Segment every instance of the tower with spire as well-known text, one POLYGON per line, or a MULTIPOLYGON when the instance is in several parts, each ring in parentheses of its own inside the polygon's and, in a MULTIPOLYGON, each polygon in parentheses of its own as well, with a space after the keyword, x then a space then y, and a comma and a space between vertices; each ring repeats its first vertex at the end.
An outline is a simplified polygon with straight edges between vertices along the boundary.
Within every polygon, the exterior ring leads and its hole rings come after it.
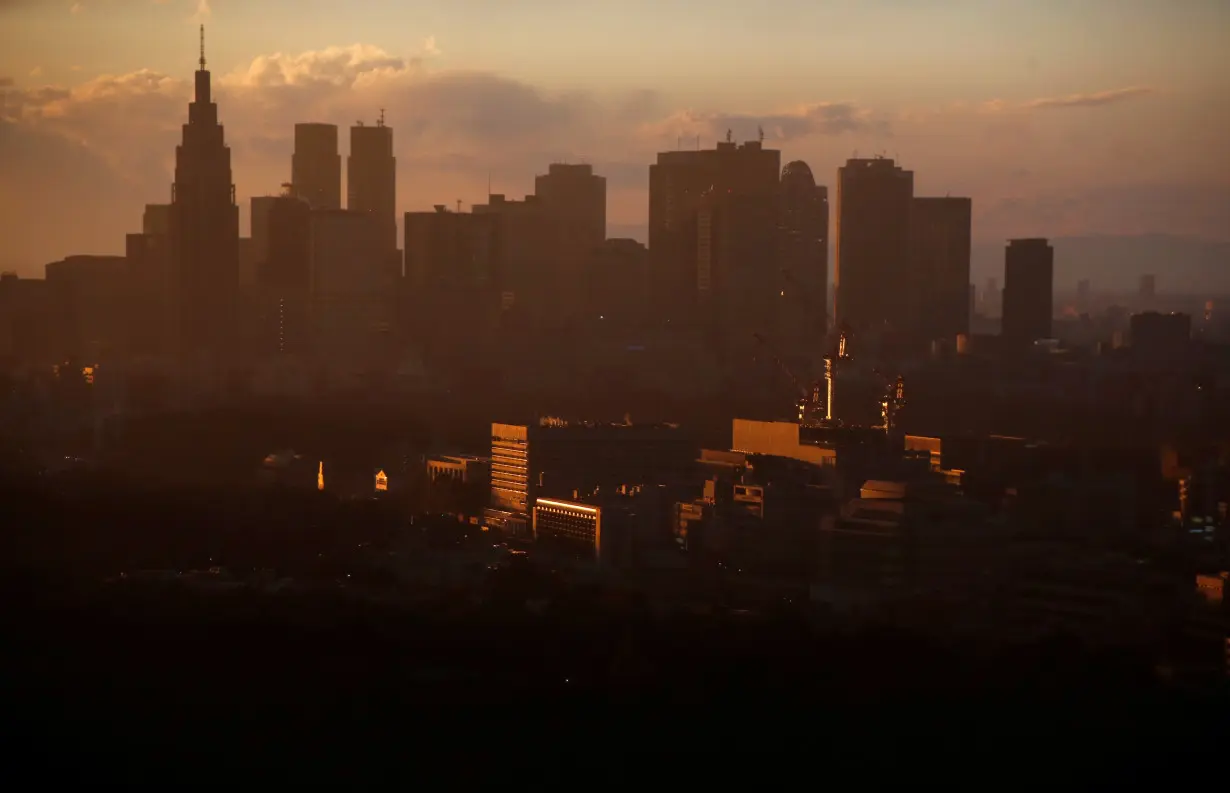
POLYGON ((236 352, 235 328, 238 324, 239 288, 239 209, 236 203, 229 147, 225 144, 223 127, 218 121, 218 108, 211 95, 211 74, 206 68, 203 24, 200 29, 199 69, 195 73, 195 96, 189 107, 188 122, 182 126, 182 141, 176 150, 175 179, 172 190, 170 233, 175 280, 175 303, 179 351, 186 359, 208 358, 223 364, 236 352))

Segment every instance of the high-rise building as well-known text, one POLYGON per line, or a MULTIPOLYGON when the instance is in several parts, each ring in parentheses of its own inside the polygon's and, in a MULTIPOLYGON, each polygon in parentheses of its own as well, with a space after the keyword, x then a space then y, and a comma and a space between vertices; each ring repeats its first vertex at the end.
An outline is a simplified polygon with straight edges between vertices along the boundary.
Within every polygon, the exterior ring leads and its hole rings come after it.
POLYGON ((257 289, 260 311, 260 347, 262 352, 274 354, 301 354, 309 348, 311 340, 311 209, 306 202, 294 196, 273 197, 267 206, 263 239, 264 253, 257 270, 257 289))
POLYGON ((292 158, 292 193, 315 209, 341 209, 341 158, 339 152, 339 138, 337 126, 323 123, 300 123, 295 125, 295 146, 292 158))
POLYGON ((913 282, 908 276, 911 263, 910 248, 910 218, 913 196, 913 172, 902 169, 889 158, 849 159, 838 171, 835 285, 837 320, 856 330, 904 330, 903 323, 909 321, 913 282))
MULTIPOLYGON (((780 186, 779 176, 781 165, 780 151, 764 148, 758 140, 736 145, 727 134, 727 141, 719 142, 714 150, 674 151, 659 153, 656 164, 650 165, 649 228, 649 248, 653 271, 660 280, 655 285, 673 304, 696 302, 704 276, 699 258, 699 213, 707 198, 726 194, 760 200, 776 207, 780 186)), ((757 265, 763 274, 777 274, 777 268, 764 260, 767 248, 761 251, 757 265)))
POLYGON ((316 348, 332 361, 353 368, 374 365, 387 353, 395 318, 397 285, 400 268, 392 269, 386 250, 383 224, 370 213, 345 210, 317 210, 310 213, 310 243, 312 298, 316 348))
POLYGON ((189 106, 189 122, 183 126, 183 139, 176 152, 176 166, 170 214, 170 235, 175 287, 175 305, 180 351, 190 357, 203 354, 225 358, 235 352, 239 285, 239 215, 232 178, 230 148, 225 144, 223 127, 218 123, 218 109, 211 97, 210 72, 206 70, 203 26, 200 67, 195 76, 195 99, 189 106))
POLYGON ((558 284, 557 295, 562 305, 575 307, 575 313, 580 311, 586 267, 591 258, 606 238, 606 178, 594 174, 592 165, 552 163, 546 175, 537 175, 535 182, 535 192, 552 227, 553 245, 553 276, 558 284))
POLYGON ((396 191, 396 159, 393 153, 393 129, 384 125, 383 116, 375 126, 359 125, 351 128, 350 151, 347 163, 348 200, 346 209, 372 214, 378 222, 382 249, 389 253, 397 250, 396 191))
POLYGON ((1018 348, 1028 346, 1036 340, 1050 338, 1052 333, 1054 256, 1053 248, 1045 238, 1010 240, 1005 252, 1005 282, 1003 292, 1002 336, 1008 346, 1018 348))
POLYGON ((968 198, 928 198, 914 198, 911 209, 911 245, 914 261, 910 274, 914 280, 910 326, 919 343, 943 340, 955 343, 956 336, 969 333, 970 313, 970 279, 972 200, 968 198))
POLYGON ((555 275, 555 265, 553 225, 542 201, 536 196, 526 196, 523 201, 510 200, 501 194, 491 194, 486 204, 474 204, 471 210, 475 215, 494 215, 494 261, 495 281, 510 307, 520 315, 539 320, 546 319, 564 294, 555 275))
POLYGON ((780 264, 805 293, 781 307, 783 314, 792 315, 805 307, 805 314, 799 318, 797 333, 801 334, 800 342, 808 342, 818 350, 827 328, 828 282, 828 230, 829 224, 827 187, 816 185, 811 170, 805 162, 795 161, 786 165, 781 176, 781 207, 780 264))
POLYGON ((51 330, 55 351, 63 360, 88 360, 95 363, 102 357, 124 351, 129 335, 130 317, 128 311, 130 296, 127 258, 123 256, 76 255, 45 265, 45 274, 48 291, 57 321, 51 330))
POLYGON ((150 204, 145 206, 143 217, 143 233, 149 235, 156 235, 166 237, 170 237, 171 205, 167 204, 150 204))
POLYGON ((126 255, 128 263, 128 275, 132 292, 130 334, 131 349, 135 354, 164 355, 173 353, 174 329, 172 325, 175 282, 170 249, 170 230, 171 204, 153 204, 146 206, 143 214, 142 233, 126 235, 126 255))

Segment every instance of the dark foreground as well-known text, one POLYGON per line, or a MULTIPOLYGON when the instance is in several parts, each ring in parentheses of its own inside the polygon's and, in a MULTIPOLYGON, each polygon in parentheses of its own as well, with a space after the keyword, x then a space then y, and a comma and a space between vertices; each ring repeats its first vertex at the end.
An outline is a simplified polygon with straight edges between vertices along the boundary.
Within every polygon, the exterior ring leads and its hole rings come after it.
POLYGON ((1126 651, 1097 654, 1060 641, 1010 650, 941 644, 882 628, 822 628, 787 613, 769 617, 654 617, 634 604, 555 606, 538 615, 519 607, 471 607, 449 600, 415 607, 380 605, 337 594, 202 593, 142 585, 76 587, 12 574, 6 578, 2 702, 12 761, 49 781, 228 781, 246 786, 261 774, 286 783, 423 781, 529 783, 584 767, 589 782, 623 779, 806 781, 828 787, 884 782, 978 781, 995 785, 1030 778, 1101 790, 1216 777, 1228 723, 1225 698, 1162 687, 1148 664, 1126 651))

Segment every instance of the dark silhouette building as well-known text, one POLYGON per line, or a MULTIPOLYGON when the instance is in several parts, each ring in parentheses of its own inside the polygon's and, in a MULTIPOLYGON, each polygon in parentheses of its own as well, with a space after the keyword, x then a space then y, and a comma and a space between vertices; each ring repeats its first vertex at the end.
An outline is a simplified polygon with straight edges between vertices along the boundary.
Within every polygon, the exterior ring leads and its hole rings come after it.
POLYGON ((393 129, 384 125, 383 116, 374 126, 359 125, 351 128, 350 152, 347 165, 348 198, 347 209, 372 214, 379 224, 382 249, 391 254, 397 250, 396 191, 396 159, 393 153, 393 129))
POLYGON ((559 298, 574 309, 573 314, 578 313, 581 307, 586 263, 606 238, 606 178, 594 174, 592 165, 552 163, 547 174, 535 177, 535 192, 552 226, 554 263, 553 267, 559 298))
POLYGON ((238 310, 239 274, 239 215, 232 178, 230 148, 225 144, 223 127, 218 123, 218 109, 211 97, 210 73, 205 67, 203 26, 200 67, 195 76, 195 97, 189 108, 189 122, 183 126, 183 139, 176 152, 176 166, 169 223, 174 279, 175 311, 180 351, 183 355, 225 357, 233 354, 238 310))
POLYGON ((1040 238, 1010 240, 1005 252, 1005 280, 1002 298, 1003 306, 1002 334, 1005 344, 1021 349, 1039 339, 1050 338, 1052 334, 1053 300, 1054 252, 1047 239, 1040 238))
POLYGON ((130 295, 127 258, 123 256, 76 255, 45 265, 46 282, 55 320, 49 329, 54 353, 62 360, 88 360, 92 362, 126 351, 128 337, 128 308, 130 295))
POLYGON ((1186 350, 1190 343, 1192 334, 1192 320, 1190 314, 1174 313, 1143 312, 1130 316, 1130 342, 1133 349, 1142 353, 1159 356, 1180 355, 1186 350))
POLYGON ((856 330, 903 330, 911 315, 912 281, 908 276, 911 263, 910 248, 910 219, 913 196, 913 172, 902 169, 889 158, 851 159, 838 172, 835 286, 837 320, 856 330))
POLYGON ((554 225, 542 201, 536 196, 526 196, 523 201, 509 200, 502 194, 491 194, 486 204, 477 204, 472 207, 473 214, 494 216, 494 263, 495 279, 502 296, 502 302, 518 316, 536 321, 553 321, 558 300, 564 294, 555 276, 554 225))
POLYGON ((781 175, 780 264, 805 293, 782 307, 783 314, 796 318, 791 336, 798 335, 798 341, 818 347, 827 328, 828 286, 828 250, 829 208, 827 187, 816 185, 811 170, 805 162, 795 161, 785 165, 781 175))
POLYGON ((310 323, 312 286, 311 263, 311 210, 307 202, 295 196, 282 196, 269 199, 265 224, 264 255, 257 267, 257 291, 260 309, 260 349, 267 354, 302 354, 309 348, 312 332, 310 323))
POLYGON ((292 192, 314 209, 341 209, 341 158, 339 152, 338 126, 321 123, 300 123, 295 125, 295 148, 292 157, 292 192))
POLYGON ((51 345, 54 313, 47 280, 20 278, 14 273, 0 273, 0 364, 22 366, 44 365, 57 360, 56 349, 51 345))
MULTIPOLYGON (((731 195, 776 206, 779 191, 780 151, 765 149, 758 140, 737 144, 728 138, 711 150, 659 152, 656 164, 650 166, 649 226, 648 230, 649 248, 653 271, 659 280, 655 289, 679 308, 694 304, 705 280, 713 277, 711 261, 700 262, 698 225, 700 209, 706 201, 719 211, 717 196, 731 195)), ((777 273, 774 263, 765 261, 764 255, 775 256, 772 247, 762 252, 757 265, 765 275, 777 273)))
POLYGON ((395 317, 400 266, 393 267, 385 247, 387 240, 383 222, 371 213, 348 210, 314 210, 310 216, 312 310, 316 349, 337 367, 354 372, 367 371, 387 364, 395 317))
POLYGON ((972 202, 970 198, 927 198, 914 198, 911 210, 912 248, 914 262, 911 272, 914 282, 913 331, 921 342, 943 340, 955 344, 956 336, 969 333, 970 311, 970 277, 972 202))

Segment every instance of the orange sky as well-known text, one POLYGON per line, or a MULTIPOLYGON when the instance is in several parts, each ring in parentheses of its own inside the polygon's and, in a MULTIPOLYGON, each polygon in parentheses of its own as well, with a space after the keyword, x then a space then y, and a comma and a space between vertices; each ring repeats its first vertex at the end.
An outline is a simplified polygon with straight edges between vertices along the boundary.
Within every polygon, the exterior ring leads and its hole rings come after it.
POLYGON ((275 192, 288 177, 294 121, 371 122, 383 106, 396 135, 401 210, 483 200, 489 176, 494 191, 520 197, 552 160, 589 161, 609 179, 612 233, 636 231, 646 222, 648 162, 681 139, 709 146, 729 129, 746 139, 761 125, 784 159, 807 159, 821 183, 829 183, 844 157, 884 152, 914 169, 919 193, 973 196, 976 238, 1155 232, 1230 238, 1230 159, 1220 149, 1230 118, 1230 4, 1213 0, 1085 0, 1076 4, 1046 0, 770 0, 759 5, 716 0, 702 5, 681 0, 423 0, 246 0, 0 0, 0 268, 31 274, 65 254, 122 252, 124 232, 139 230, 143 204, 168 201, 174 150, 185 116, 196 55, 196 21, 207 20, 210 62, 241 199, 275 192))

